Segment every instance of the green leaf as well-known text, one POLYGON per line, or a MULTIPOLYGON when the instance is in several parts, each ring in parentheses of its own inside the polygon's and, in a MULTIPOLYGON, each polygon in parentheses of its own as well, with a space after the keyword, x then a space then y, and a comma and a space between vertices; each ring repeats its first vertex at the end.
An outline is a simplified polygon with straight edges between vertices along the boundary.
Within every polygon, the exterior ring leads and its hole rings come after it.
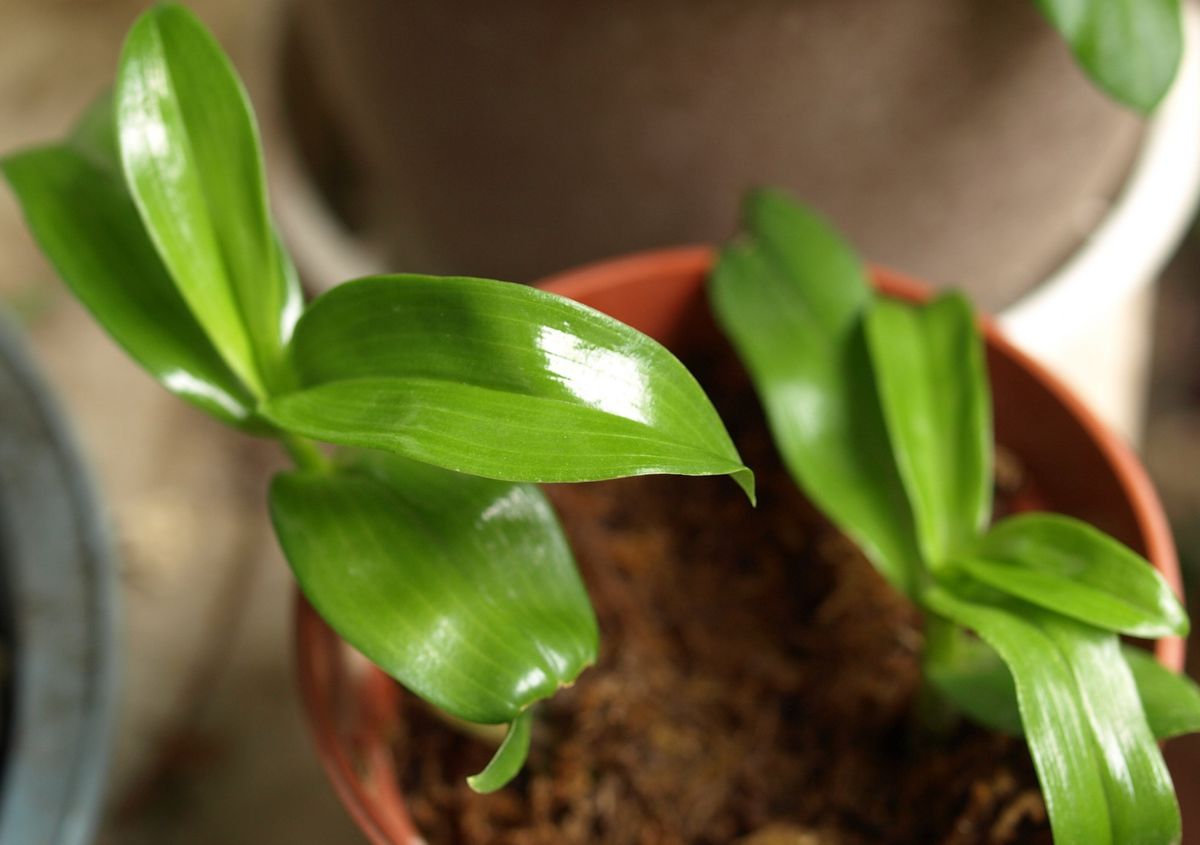
POLYGON ((930 608, 964 626, 972 628, 999 653, 1012 671, 1025 731, 1044 795, 1057 845, 1111 845, 1112 838, 1104 783, 1098 770, 1097 757, 1071 669, 1055 645, 1036 625, 1022 618, 984 604, 969 601, 938 585, 929 589, 923 597, 930 608))
POLYGON ((887 428, 897 464, 908 494, 925 560, 935 566, 975 539, 991 517, 992 433, 990 399, 982 340, 969 303, 958 293, 948 293, 925 307, 879 298, 866 314, 866 332, 887 428))
POLYGON ((1037 0, 1038 6, 1067 41, 1081 66, 1098 85, 1117 100, 1143 112, 1150 112, 1168 91, 1181 61, 1183 46, 1180 0, 1037 0))
POLYGON ((594 480, 651 473, 694 475, 731 474, 752 495, 753 481, 706 396, 680 362, 659 344, 611 318, 571 301, 525 286, 477 279, 394 276, 363 279, 337 287, 314 302, 297 325, 291 353, 303 390, 267 401, 263 413, 278 425, 308 437, 344 445, 381 449, 454 470, 496 479, 553 482, 594 480))
POLYGON ((853 252, 824 221, 776 192, 755 192, 747 202, 744 225, 749 232, 723 249, 708 288, 714 313, 748 369, 764 406, 773 437, 792 476, 822 511, 863 548, 875 565, 898 588, 911 594, 920 562, 911 514, 890 448, 863 331, 862 316, 872 297, 864 272, 853 252))
POLYGON ((1048 513, 1018 515, 1000 522, 985 535, 967 557, 953 562, 956 568, 994 588, 1097 627, 1139 637, 1186 635, 1189 628, 1187 614, 1165 580, 1146 560, 1112 538, 1079 520, 1048 513))
POLYGON ((482 772, 467 779, 469 785, 474 791, 485 794, 498 790, 514 778, 524 764, 530 747, 532 714, 531 710, 527 710, 512 722, 501 745, 492 759, 482 772))
MULTIPOLYGON (((1011 673, 993 649, 981 640, 965 635, 955 649, 938 653, 926 652, 925 676, 961 711, 976 722, 995 730, 1014 735, 1023 735, 1015 688, 1011 673)), ((1133 674, 1148 724, 1156 740, 1160 741, 1200 731, 1200 688, 1189 678, 1170 671, 1157 662, 1151 654, 1139 648, 1123 645, 1121 651, 1133 674)))
POLYGON ((1117 636, 1057 615, 1042 612, 1037 614, 1039 625, 1055 643, 1072 668, 1099 755, 1108 800, 1114 843, 1146 843, 1150 845, 1175 845, 1181 838, 1181 819, 1172 781, 1160 749, 1148 724, 1134 677, 1122 658, 1117 636))
POLYGON ((0 161, 0 167, 19 201, 33 235, 62 278, 103 327, 137 361, 170 391, 234 426, 252 427, 253 399, 216 352, 178 294, 144 230, 134 206, 118 175, 103 165, 103 135, 92 122, 86 154, 71 146, 52 146, 20 153, 0 161))
POLYGON ((1131 646, 1122 646, 1122 654, 1134 676, 1149 725, 1156 738, 1162 740, 1200 731, 1200 687, 1188 677, 1174 673, 1164 667, 1149 653, 1131 646))
POLYGON ((1169 777, 1143 712, 1133 678, 1120 659, 1117 636, 1017 602, 984 599, 969 587, 949 583, 929 589, 924 598, 931 609, 973 630, 999 653, 1012 673, 1025 732, 1039 776, 1057 844, 1102 845, 1132 842, 1152 844, 1178 842, 1179 818, 1169 777))
POLYGON ((454 716, 476 723, 498 724, 513 721, 533 703, 571 682, 597 657, 597 623, 554 512, 537 487, 466 476, 383 453, 364 453, 330 471, 300 470, 278 474, 271 487, 271 513, 282 548, 307 599, 339 635, 413 692, 454 716))
POLYGON ((210 34, 188 10, 174 5, 161 5, 148 10, 133 26, 122 52, 115 91, 121 158, 131 192, 151 237, 183 297, 228 364, 253 391, 259 394, 291 386, 282 351, 299 311, 299 292, 289 279, 268 216, 258 132, 246 94, 232 66, 210 34))

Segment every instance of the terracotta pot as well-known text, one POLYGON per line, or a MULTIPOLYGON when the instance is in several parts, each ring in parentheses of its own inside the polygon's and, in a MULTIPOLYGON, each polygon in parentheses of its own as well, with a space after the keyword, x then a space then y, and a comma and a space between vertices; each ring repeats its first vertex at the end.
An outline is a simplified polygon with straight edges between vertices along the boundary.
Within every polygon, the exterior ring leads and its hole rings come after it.
MULTIPOLYGON (((1146 555, 1181 595, 1180 571, 1166 518, 1148 477, 1130 450, 1047 372, 1008 343, 986 323, 988 364, 994 394, 997 441, 1018 455, 1049 507, 1094 523, 1146 555)), ((320 755, 333 785, 374 845, 421 845, 397 785, 390 744, 399 711, 399 686, 342 642, 301 597, 297 606, 297 644, 301 692, 320 755)), ((604 311, 678 350, 701 341, 714 330, 706 304, 704 284, 714 253, 707 247, 660 250, 601 263, 552 277, 544 287, 604 311)), ((926 298, 929 288, 890 271, 875 269, 875 281, 886 294, 913 300, 926 298)), ((1154 650, 1161 663, 1174 671, 1182 670, 1185 644, 1178 638, 1158 640, 1154 650)))
POLYGON ((295 29, 284 88, 292 121, 315 173, 327 172, 334 201, 393 265, 419 272, 470 274, 528 282, 563 267, 669 243, 713 242, 731 234, 743 191, 759 183, 788 188, 830 216, 866 254, 942 284, 965 284, 981 307, 994 312, 1051 272, 1088 235, 1122 183, 1138 142, 1142 122, 1095 90, 1031 0, 608 0, 511 0, 502 4, 483 0, 298 0, 289 6, 295 29))

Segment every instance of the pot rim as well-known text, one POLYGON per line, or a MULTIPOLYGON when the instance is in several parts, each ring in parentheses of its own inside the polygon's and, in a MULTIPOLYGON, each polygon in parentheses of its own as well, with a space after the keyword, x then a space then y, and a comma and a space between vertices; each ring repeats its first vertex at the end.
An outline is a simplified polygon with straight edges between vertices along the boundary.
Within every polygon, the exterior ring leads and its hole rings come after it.
MULTIPOLYGON (((297 674, 304 708, 320 759, 333 786, 348 811, 374 845, 425 845, 406 810, 386 749, 366 762, 367 771, 360 771, 346 753, 335 726, 334 715, 321 689, 333 667, 318 665, 317 658, 330 631, 297 588, 295 614, 297 674)), ((1182 580, 1173 539, 1162 504, 1146 472, 1130 448, 1049 371, 1005 338, 992 318, 980 316, 988 346, 1026 370, 1049 391, 1099 449, 1109 472, 1115 477, 1130 506, 1148 557, 1178 596, 1183 599, 1182 580)), ((652 282, 657 277, 694 275, 702 278, 710 271, 716 252, 712 246, 700 245, 649 250, 598 262, 553 275, 537 286, 574 299, 584 299, 623 285, 652 282)), ((931 287, 898 272, 870 264, 870 275, 880 290, 889 295, 916 300, 929 298, 931 287)), ((1186 642, 1177 636, 1157 640, 1153 651, 1159 662, 1176 673, 1183 669, 1186 642)), ((385 682, 389 690, 378 696, 385 709, 397 700, 390 678, 370 666, 367 682, 385 682)), ((369 705, 362 714, 365 727, 382 723, 388 715, 369 705)))

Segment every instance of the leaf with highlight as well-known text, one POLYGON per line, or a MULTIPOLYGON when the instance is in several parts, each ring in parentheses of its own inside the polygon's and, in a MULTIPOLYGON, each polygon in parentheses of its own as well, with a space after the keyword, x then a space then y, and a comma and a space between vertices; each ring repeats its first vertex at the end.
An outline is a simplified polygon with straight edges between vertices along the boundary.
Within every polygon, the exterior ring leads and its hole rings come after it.
POLYGON ((61 277, 102 326, 137 361, 166 388, 227 423, 252 428, 253 398, 218 354, 179 295, 145 231, 134 206, 118 174, 105 167, 102 154, 104 133, 93 126, 86 152, 71 145, 50 146, 15 154, 0 161, 0 168, 15 193, 34 237, 61 277))
POLYGON ((596 620, 554 512, 537 487, 463 475, 381 453, 362 453, 331 471, 299 470, 278 474, 271 487, 271 513, 282 548, 307 599, 339 635, 403 685, 438 708, 467 721, 491 724, 512 722, 533 703, 572 681, 596 658, 598 639, 596 620))
POLYGON ((1049 513, 1030 513, 1003 520, 984 535, 968 556, 954 562, 955 568, 992 587, 1042 607, 1103 629, 1140 637, 1153 638, 1172 635, 1187 635, 1188 615, 1165 580, 1149 562, 1119 542, 1087 524, 1073 518, 1049 513))
POLYGON ((172 3, 151 8, 132 27, 122 53, 114 92, 121 158, 130 189, 149 234, 182 295, 226 362, 253 391, 260 394, 290 387, 291 382, 282 351, 300 309, 300 295, 286 271, 269 218, 257 126, 242 84, 221 48, 191 12, 172 3))
POLYGON ((863 269, 853 252, 824 221, 778 193, 759 191, 746 202, 744 235, 723 249, 708 288, 714 315, 749 371, 765 409, 772 435, 792 476, 819 508, 862 547, 877 568, 899 589, 912 593, 920 567, 914 524, 890 446, 863 331, 862 316, 873 297, 863 269))
POLYGON ((752 496, 753 482, 708 398, 682 364, 660 344, 611 318, 575 302, 525 286, 486 280, 408 275, 367 278, 337 287, 313 303, 297 325, 291 353, 302 389, 267 401, 263 413, 279 426, 310 438, 345 445, 385 450, 453 470, 496 479, 545 482, 586 481, 652 473, 731 475, 752 496))
POLYGON ((1056 842, 1062 845, 1113 845, 1134 841, 1155 845, 1178 842, 1179 816, 1170 779, 1146 719, 1133 678, 1120 656, 1117 636, 988 592, 960 581, 931 587, 924 595, 930 609, 974 630, 999 653, 1013 675, 1024 730, 1043 790, 1056 842))
POLYGON ((936 569, 952 553, 972 543, 991 517, 992 497, 992 435, 990 396, 982 341, 971 307, 960 294, 950 293, 925 306, 879 298, 868 311, 865 326, 891 446, 911 503, 925 560, 936 569))

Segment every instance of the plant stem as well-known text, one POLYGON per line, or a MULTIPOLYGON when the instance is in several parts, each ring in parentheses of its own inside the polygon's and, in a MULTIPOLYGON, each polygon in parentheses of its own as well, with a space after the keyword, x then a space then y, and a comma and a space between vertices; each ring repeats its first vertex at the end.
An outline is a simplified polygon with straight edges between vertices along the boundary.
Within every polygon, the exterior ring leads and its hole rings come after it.
MULTIPOLYGON (((925 672, 923 664, 922 669, 921 685, 918 691, 914 710, 918 723, 924 730, 937 736, 946 736, 959 720, 958 711, 942 692, 936 688, 925 672)), ((956 649, 959 633, 955 625, 948 620, 933 613, 925 613, 925 663, 933 654, 950 654, 956 649)))
POLYGON ((314 441, 289 433, 284 433, 280 439, 282 444, 295 464, 302 469, 317 472, 329 472, 332 468, 332 464, 329 458, 314 441))

